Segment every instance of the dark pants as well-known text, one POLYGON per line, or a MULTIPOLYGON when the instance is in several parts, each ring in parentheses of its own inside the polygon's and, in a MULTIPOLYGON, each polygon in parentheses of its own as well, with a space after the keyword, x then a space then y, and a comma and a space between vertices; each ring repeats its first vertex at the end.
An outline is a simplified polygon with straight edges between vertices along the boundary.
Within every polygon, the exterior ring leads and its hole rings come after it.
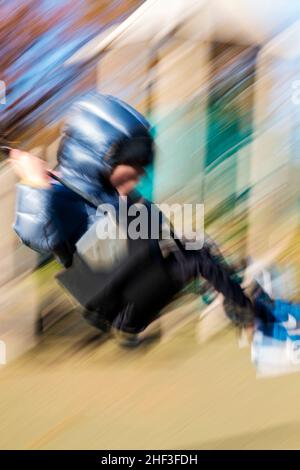
POLYGON ((161 260, 162 265, 158 267, 157 261, 143 268, 142 272, 132 277, 125 287, 123 292, 120 296, 122 300, 122 305, 117 316, 110 319, 114 327, 120 330, 133 333, 141 331, 159 315, 160 310, 170 302, 173 296, 177 293, 192 280, 200 276, 204 278, 219 292, 223 294, 226 299, 234 304, 242 311, 248 312, 246 323, 252 323, 254 316, 252 302, 244 293, 239 283, 232 278, 232 274, 224 259, 214 255, 208 243, 200 250, 180 250, 176 253, 172 253, 168 258, 161 260))

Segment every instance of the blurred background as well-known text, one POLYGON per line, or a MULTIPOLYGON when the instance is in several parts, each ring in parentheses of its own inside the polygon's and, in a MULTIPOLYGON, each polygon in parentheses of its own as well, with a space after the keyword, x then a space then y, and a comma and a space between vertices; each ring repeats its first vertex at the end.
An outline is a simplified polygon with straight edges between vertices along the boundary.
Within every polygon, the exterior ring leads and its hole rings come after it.
MULTIPOLYGON (((218 0, 59 0, 0 0, 0 128, 2 140, 41 157, 54 167, 64 117, 70 105, 84 93, 92 89, 118 96, 145 114, 152 124, 158 148, 155 163, 141 183, 140 190, 156 202, 205 203, 205 229, 220 245, 227 258, 234 262, 247 258, 267 274, 273 295, 299 301, 300 253, 299 249, 300 101, 300 5, 298 1, 218 0)), ((300 417, 296 404, 300 383, 299 374, 264 380, 256 380, 248 349, 239 351, 235 332, 231 330, 218 306, 211 315, 205 315, 207 304, 188 292, 173 304, 164 320, 164 334, 158 343, 133 352, 120 351, 113 343, 102 341, 92 329, 80 320, 78 309, 58 287, 52 277, 60 268, 54 261, 40 257, 22 245, 12 230, 14 216, 16 179, 5 158, 0 155, 0 255, 0 340, 5 356, 0 367, 0 391, 1 401, 0 448, 276 448, 299 447, 300 417)))

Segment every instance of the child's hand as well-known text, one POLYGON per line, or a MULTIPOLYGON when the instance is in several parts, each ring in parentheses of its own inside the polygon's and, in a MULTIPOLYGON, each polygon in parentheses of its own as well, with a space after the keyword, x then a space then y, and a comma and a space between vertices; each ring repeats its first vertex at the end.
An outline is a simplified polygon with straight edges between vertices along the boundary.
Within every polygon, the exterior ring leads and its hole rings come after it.
POLYGON ((39 158, 32 155, 30 153, 15 149, 12 149, 10 153, 10 161, 17 176, 21 179, 21 183, 29 185, 35 187, 46 188, 50 187, 49 177, 46 172, 45 162, 39 158))

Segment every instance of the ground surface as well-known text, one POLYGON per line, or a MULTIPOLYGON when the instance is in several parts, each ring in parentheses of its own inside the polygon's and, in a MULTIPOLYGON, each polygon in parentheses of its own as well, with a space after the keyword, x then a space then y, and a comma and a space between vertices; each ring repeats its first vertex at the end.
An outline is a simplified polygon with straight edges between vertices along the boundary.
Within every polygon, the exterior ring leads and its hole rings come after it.
MULTIPOLYGON (((199 336, 206 336, 213 324, 211 314, 207 315, 208 323, 199 322, 200 305, 198 299, 189 294, 185 298, 177 300, 171 313, 162 318, 163 335, 161 339, 134 350, 122 350, 110 339, 105 340, 74 311, 48 329, 34 348, 18 359, 0 368, 0 449, 236 449, 275 449, 300 448, 300 409, 298 405, 300 385, 300 372, 276 378, 257 379, 250 357, 250 349, 239 349, 235 331, 227 327, 203 344, 199 344, 199 336)), ((52 280, 55 268, 51 265, 44 268, 32 277, 15 283, 14 287, 2 289, 0 295, 3 332, 7 330, 8 342, 17 337, 18 344, 28 328, 28 321, 23 325, 21 320, 28 318, 28 312, 32 309, 32 318, 36 313, 39 298, 43 299, 51 312, 51 302, 59 300, 60 291, 52 280)), ((299 268, 299 237, 281 254, 280 261, 287 263, 292 259, 299 268)))
POLYGON ((165 341, 148 345, 138 350, 123 351, 111 341, 102 342, 93 329, 86 327, 76 315, 72 315, 48 331, 40 344, 20 359, 1 369, 0 406, 0 449, 109 449, 142 448, 146 449, 165 448, 183 449, 278 448, 300 448, 300 411, 298 404, 300 373, 278 378, 257 380, 250 359, 249 350, 238 349, 235 333, 228 328, 201 347, 197 342, 196 327, 199 319, 195 318, 177 330, 165 341))

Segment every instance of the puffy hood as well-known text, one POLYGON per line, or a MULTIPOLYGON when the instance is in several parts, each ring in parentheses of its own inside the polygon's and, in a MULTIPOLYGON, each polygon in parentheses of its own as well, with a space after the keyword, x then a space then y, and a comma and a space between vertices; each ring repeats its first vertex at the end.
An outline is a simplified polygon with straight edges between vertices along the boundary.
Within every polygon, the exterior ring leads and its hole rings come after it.
POLYGON ((72 106, 66 120, 58 153, 59 168, 63 178, 71 183, 82 191, 97 196, 108 180, 114 166, 121 163, 145 166, 153 161, 153 141, 150 135, 150 124, 142 115, 128 104, 113 96, 93 92, 88 94, 72 106))

